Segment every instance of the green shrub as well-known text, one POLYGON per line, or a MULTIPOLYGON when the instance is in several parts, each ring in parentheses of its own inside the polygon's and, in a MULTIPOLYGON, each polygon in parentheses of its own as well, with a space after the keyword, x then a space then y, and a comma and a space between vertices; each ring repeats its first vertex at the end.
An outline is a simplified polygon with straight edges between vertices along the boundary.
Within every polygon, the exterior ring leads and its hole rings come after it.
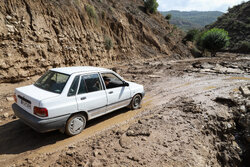
POLYGON ((106 50, 110 50, 113 46, 113 43, 110 37, 109 36, 105 36, 104 38, 104 42, 105 48, 106 50))
POLYGON ((172 17, 172 15, 171 14, 167 14, 165 17, 166 20, 170 20, 172 17))
POLYGON ((159 5, 156 0, 146 0, 144 1, 144 5, 145 7, 147 12, 154 13, 156 13, 157 9, 159 5))
POLYGON ((241 41, 240 43, 239 41, 238 49, 240 52, 245 53, 250 53, 250 42, 248 41, 241 41))
POLYGON ((189 30, 183 40, 184 42, 191 41, 192 41, 192 42, 196 40, 200 32, 198 29, 193 29, 189 30))
POLYGON ((205 31, 200 37, 200 38, 197 43, 204 50, 210 51, 212 56, 215 56, 216 52, 217 52, 222 49, 228 46, 229 44, 229 39, 228 32, 222 29, 214 28, 213 29, 205 31))
POLYGON ((95 19, 96 22, 98 18, 95 8, 94 7, 94 6, 87 4, 86 3, 85 8, 87 13, 89 17, 95 19))

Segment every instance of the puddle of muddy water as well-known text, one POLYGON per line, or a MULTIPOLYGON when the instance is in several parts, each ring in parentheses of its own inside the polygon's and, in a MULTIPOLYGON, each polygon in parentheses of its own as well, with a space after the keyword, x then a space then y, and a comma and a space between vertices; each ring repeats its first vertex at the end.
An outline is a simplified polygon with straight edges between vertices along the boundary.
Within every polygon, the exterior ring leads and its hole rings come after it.
POLYGON ((212 86, 206 86, 208 87, 204 87, 203 90, 209 90, 217 88, 218 87, 212 86))
POLYGON ((244 77, 229 77, 231 78, 226 78, 226 80, 250 80, 250 78, 244 77))
POLYGON ((177 88, 185 87, 191 85, 191 82, 188 82, 186 83, 176 87, 177 88))

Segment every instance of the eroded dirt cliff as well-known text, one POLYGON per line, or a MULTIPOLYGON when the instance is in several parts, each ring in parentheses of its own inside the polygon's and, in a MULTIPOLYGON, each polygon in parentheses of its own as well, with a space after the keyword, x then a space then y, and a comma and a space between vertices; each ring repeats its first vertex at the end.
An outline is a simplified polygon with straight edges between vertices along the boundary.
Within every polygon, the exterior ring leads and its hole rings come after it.
POLYGON ((115 62, 126 61, 136 61, 136 59, 166 56, 188 56, 189 52, 181 42, 180 32, 166 21, 159 13, 154 15, 149 15, 144 12, 143 1, 139 0, 130 0, 126 1, 116 0, 21 0, 5 0, 0 2, 0 82, 16 82, 28 77, 40 74, 49 68, 61 66, 84 65, 93 65, 104 66, 109 65, 115 62), (87 12, 91 6, 95 10, 87 12))

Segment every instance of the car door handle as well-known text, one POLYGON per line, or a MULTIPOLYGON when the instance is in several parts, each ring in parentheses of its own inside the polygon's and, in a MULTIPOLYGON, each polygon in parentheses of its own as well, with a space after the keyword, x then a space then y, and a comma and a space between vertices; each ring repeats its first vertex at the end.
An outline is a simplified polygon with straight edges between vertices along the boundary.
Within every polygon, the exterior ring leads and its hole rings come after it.
POLYGON ((84 100, 86 99, 86 97, 82 97, 79 99, 84 100))
POLYGON ((113 91, 111 91, 107 93, 112 94, 113 94, 113 91))

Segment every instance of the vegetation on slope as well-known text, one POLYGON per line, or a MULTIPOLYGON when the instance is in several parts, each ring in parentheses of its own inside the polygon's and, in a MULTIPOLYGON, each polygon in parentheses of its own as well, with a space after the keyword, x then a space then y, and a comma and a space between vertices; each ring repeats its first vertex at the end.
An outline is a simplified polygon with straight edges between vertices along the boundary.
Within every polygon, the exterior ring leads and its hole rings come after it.
POLYGON ((222 28, 229 32, 229 37, 230 35, 231 41, 230 50, 233 51, 239 52, 250 53, 250 1, 246 2, 243 2, 242 4, 235 6, 232 8, 228 9, 228 13, 224 14, 223 16, 219 17, 217 21, 211 25, 206 27, 207 28, 212 28, 216 27, 218 28, 222 28))
POLYGON ((217 18, 223 14, 222 12, 216 11, 200 12, 202 11, 192 11, 188 12, 184 11, 183 12, 175 10, 171 10, 173 11, 160 12, 165 16, 171 13, 172 17, 170 23, 175 25, 184 30, 185 31, 187 31, 194 28, 203 28, 203 27, 216 21, 217 18))

